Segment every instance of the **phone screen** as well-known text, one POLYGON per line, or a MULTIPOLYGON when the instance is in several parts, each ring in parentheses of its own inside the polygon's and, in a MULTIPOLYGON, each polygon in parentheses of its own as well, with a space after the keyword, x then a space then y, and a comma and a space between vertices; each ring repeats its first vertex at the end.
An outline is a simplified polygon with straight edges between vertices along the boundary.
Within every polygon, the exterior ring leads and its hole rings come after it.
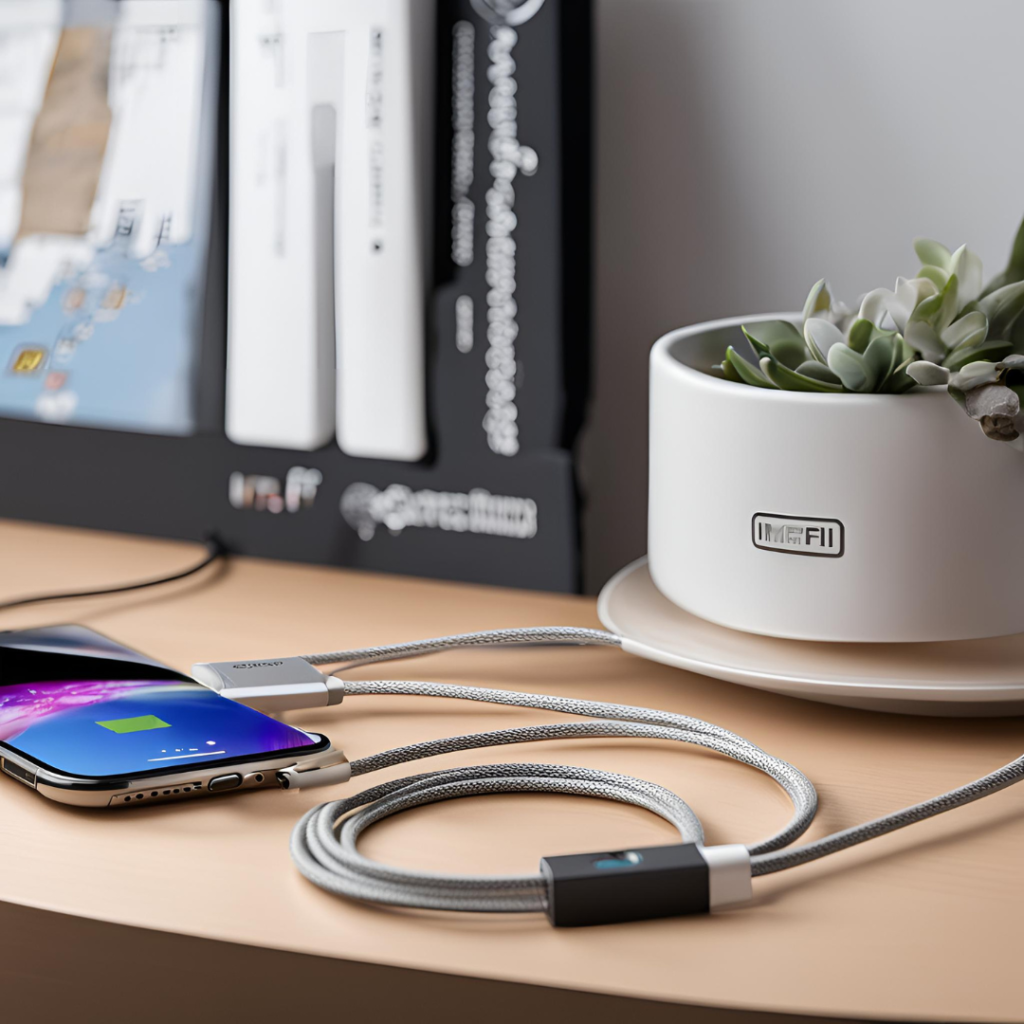
POLYGON ((40 765, 68 775, 91 777, 134 775, 144 772, 169 772, 181 767, 319 747, 323 740, 221 696, 181 674, 82 626, 62 626, 14 632, 0 632, 0 746, 25 754, 40 765))

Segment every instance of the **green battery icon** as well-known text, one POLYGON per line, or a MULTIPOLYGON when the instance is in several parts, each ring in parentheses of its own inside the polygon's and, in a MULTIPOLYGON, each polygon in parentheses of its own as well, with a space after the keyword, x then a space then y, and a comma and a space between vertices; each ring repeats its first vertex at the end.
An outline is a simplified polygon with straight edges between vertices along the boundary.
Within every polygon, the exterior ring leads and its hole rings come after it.
POLYGON ((122 734, 138 732, 170 727, 170 724, 153 715, 142 716, 96 722, 96 724, 117 734, 122 734))

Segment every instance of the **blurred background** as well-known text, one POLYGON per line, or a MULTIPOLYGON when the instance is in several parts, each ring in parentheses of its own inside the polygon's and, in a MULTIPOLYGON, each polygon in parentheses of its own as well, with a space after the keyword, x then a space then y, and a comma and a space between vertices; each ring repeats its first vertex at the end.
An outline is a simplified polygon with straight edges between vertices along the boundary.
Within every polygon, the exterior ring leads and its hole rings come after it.
POLYGON ((919 234, 977 250, 991 274, 1003 263, 1024 208, 1024 140, 1017 128, 1017 43, 1024 28, 1024 6, 1010 0, 531 0, 0 0, 0 516, 196 539, 214 530, 240 553, 527 587, 595 592, 612 573, 645 552, 647 350, 664 331, 706 319, 800 308, 810 284, 824 275, 846 302, 917 268, 910 242, 919 234))

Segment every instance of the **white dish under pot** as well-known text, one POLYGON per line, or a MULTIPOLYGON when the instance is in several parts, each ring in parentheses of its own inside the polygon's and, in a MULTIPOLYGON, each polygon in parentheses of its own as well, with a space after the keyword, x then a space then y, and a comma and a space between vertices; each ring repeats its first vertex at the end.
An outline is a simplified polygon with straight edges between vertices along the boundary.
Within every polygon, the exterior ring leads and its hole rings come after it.
POLYGON ((770 390, 729 382, 713 371, 729 344, 750 352, 739 326, 769 319, 796 319, 787 314, 721 320, 674 331, 657 341, 651 353, 649 540, 650 573, 659 590, 677 606, 713 623, 766 636, 816 641, 887 642, 962 640, 1024 633, 1024 454, 986 437, 941 388, 919 388, 903 395, 819 394, 770 390))

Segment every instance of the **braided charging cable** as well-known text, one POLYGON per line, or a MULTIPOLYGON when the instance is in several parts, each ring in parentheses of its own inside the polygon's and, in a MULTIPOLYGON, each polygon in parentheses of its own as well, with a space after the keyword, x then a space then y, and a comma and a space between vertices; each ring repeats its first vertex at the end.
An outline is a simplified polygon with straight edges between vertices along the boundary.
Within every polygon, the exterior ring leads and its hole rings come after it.
POLYGON ((403 659, 455 649, 490 647, 578 645, 621 646, 623 640, 615 634, 606 631, 579 627, 527 627, 467 633, 412 642, 301 656, 313 666, 344 663, 345 668, 390 660, 403 659))
MULTIPOLYGON (((677 795, 659 785, 616 773, 562 765, 510 763, 441 770, 387 782, 349 798, 325 803, 309 811, 294 828, 291 845, 292 855, 302 874, 319 886, 350 898, 427 909, 498 912, 544 911, 547 889, 541 875, 476 876, 418 871, 379 864, 358 853, 357 839, 371 824, 413 807, 462 797, 501 793, 557 793, 613 800, 645 809, 671 823, 684 843, 703 843, 703 828, 691 808, 677 795)), ((343 696, 402 695, 459 699, 544 710, 583 717, 588 721, 518 727, 421 742, 355 760, 350 769, 355 777, 402 763, 468 749, 560 739, 609 737, 675 741, 703 747, 760 770, 779 784, 794 805, 790 821, 774 835, 749 846, 752 875, 759 876, 801 865, 990 795, 1024 779, 1024 756, 980 779, 935 798, 801 846, 791 846, 813 823, 818 801, 814 785, 797 768, 722 727, 689 716, 640 707, 487 688, 416 681, 342 681, 343 696)), ((409 643, 305 656, 314 665, 343 663, 332 675, 355 666, 468 647, 567 644, 621 645, 621 638, 608 632, 572 627, 542 627, 482 632, 409 643)))

